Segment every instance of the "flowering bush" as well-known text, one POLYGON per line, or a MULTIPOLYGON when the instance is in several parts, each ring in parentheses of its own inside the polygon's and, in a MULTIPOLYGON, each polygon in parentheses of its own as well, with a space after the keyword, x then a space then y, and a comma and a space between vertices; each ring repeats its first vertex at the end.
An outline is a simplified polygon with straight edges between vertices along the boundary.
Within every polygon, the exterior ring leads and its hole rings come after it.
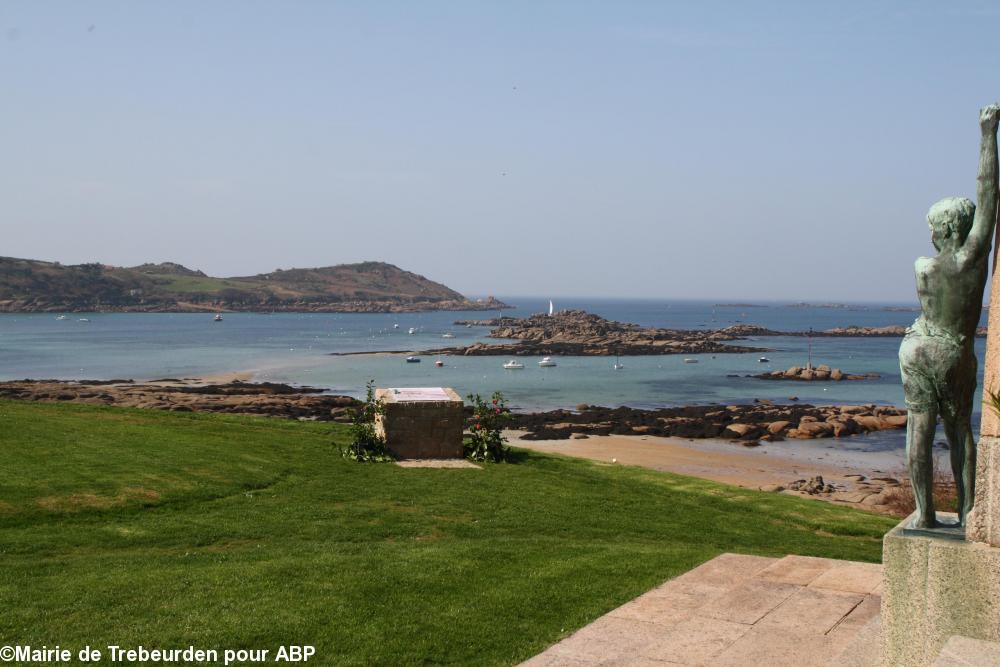
POLYGON ((491 401, 486 401, 478 394, 470 394, 467 398, 473 405, 473 413, 469 420, 468 427, 471 436, 466 445, 466 454, 468 458, 478 461, 489 461, 500 462, 506 460, 509 453, 505 438, 502 434, 504 427, 511 421, 512 417, 505 403, 502 393, 498 391, 493 393, 491 401))
POLYGON ((383 403, 375 398, 374 381, 367 382, 366 400, 356 408, 351 428, 352 442, 347 448, 340 450, 344 457, 363 462, 376 462, 393 460, 387 449, 385 441, 377 432, 375 428, 376 415, 383 414, 385 409, 383 403))

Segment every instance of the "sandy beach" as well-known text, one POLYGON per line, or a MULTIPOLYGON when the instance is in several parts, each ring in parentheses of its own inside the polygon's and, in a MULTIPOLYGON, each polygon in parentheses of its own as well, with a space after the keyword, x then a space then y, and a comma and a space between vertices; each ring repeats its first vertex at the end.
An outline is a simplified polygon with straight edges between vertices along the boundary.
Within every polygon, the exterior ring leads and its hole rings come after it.
POLYGON ((724 440, 642 436, 594 436, 584 439, 528 441, 520 439, 521 432, 511 431, 509 435, 511 445, 535 451, 572 456, 608 463, 638 466, 697 477, 753 489, 767 489, 820 475, 825 481, 837 487, 837 492, 829 495, 811 495, 789 489, 782 492, 856 506, 861 502, 865 494, 881 487, 873 478, 905 478, 904 450, 869 451, 845 447, 843 442, 831 439, 804 441, 789 440, 750 447, 724 440))

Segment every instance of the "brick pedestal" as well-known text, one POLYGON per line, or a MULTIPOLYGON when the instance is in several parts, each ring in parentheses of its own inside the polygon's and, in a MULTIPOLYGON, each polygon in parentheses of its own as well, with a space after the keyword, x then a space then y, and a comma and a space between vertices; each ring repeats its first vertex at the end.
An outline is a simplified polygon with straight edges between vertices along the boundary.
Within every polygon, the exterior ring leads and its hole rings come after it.
POLYGON ((376 398, 383 402, 386 411, 376 419, 376 431, 385 438, 387 446, 395 455, 403 459, 462 458, 464 454, 462 440, 464 426, 463 401, 454 390, 447 388, 388 388, 376 390, 376 398))

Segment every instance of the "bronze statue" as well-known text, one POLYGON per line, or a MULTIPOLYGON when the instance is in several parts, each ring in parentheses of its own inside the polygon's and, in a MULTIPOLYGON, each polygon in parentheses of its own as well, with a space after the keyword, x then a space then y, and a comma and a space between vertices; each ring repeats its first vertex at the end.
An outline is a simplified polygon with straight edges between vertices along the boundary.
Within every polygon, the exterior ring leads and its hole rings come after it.
POLYGON ((899 359, 908 413, 906 444, 907 461, 918 512, 916 528, 931 528, 937 525, 933 497, 933 471, 932 448, 939 414, 942 420, 950 448, 951 465, 957 487, 959 523, 963 526, 974 501, 974 479, 976 463, 976 447, 971 427, 971 417, 976 381, 977 362, 974 350, 974 339, 982 308, 982 299, 988 272, 988 262, 997 214, 998 184, 997 130, 1000 105, 994 104, 981 109, 980 121, 982 135, 977 192, 978 206, 966 198, 946 198, 931 206, 927 217, 933 244, 940 254, 933 258, 921 257, 915 263, 916 282, 922 313, 907 331, 899 350, 899 359))

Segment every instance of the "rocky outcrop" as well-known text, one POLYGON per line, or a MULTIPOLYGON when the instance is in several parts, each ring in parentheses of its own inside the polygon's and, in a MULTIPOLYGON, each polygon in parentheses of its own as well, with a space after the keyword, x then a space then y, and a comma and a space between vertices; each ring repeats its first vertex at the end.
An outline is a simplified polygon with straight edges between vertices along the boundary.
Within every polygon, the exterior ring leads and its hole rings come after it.
POLYGON ((839 504, 847 505, 881 513, 906 516, 912 508, 907 508, 906 503, 900 503, 901 490, 904 494, 908 483, 889 476, 869 478, 861 474, 846 475, 846 482, 827 483, 822 476, 815 476, 808 479, 799 479, 784 485, 770 485, 759 490, 790 493, 797 495, 809 496, 839 504))
POLYGON ((704 331, 646 328, 635 324, 612 321, 582 310, 563 310, 551 316, 540 314, 525 318, 502 318, 474 322, 480 325, 494 326, 489 337, 501 339, 513 339, 519 342, 494 344, 478 343, 465 347, 431 350, 426 354, 447 354, 473 356, 497 355, 510 356, 530 355, 609 356, 761 352, 766 350, 759 348, 726 344, 740 337, 721 331, 704 331))
POLYGON ((259 383, 193 384, 171 379, 150 383, 136 383, 129 380, 92 381, 28 380, 0 383, 0 398, 17 400, 77 403, 155 409, 183 412, 210 412, 263 415, 310 420, 347 422, 351 420, 352 410, 359 402, 351 397, 323 394, 325 390, 311 387, 297 387, 274 383, 259 383))
POLYGON ((751 376, 759 379, 776 380, 809 381, 841 381, 875 379, 880 377, 877 373, 859 374, 851 374, 845 373, 839 369, 824 364, 814 367, 804 367, 794 366, 784 371, 780 370, 755 375, 751 376))
POLYGON ((779 441, 785 438, 805 439, 843 437, 875 431, 905 428, 907 411, 899 408, 869 405, 814 406, 806 404, 776 405, 767 401, 748 405, 705 405, 643 410, 626 407, 613 408, 582 406, 576 411, 563 410, 526 414, 515 414, 512 428, 529 431, 522 439, 531 440, 565 439, 576 433, 591 435, 639 435, 676 436, 690 438, 724 438, 750 443, 762 441, 779 441))

